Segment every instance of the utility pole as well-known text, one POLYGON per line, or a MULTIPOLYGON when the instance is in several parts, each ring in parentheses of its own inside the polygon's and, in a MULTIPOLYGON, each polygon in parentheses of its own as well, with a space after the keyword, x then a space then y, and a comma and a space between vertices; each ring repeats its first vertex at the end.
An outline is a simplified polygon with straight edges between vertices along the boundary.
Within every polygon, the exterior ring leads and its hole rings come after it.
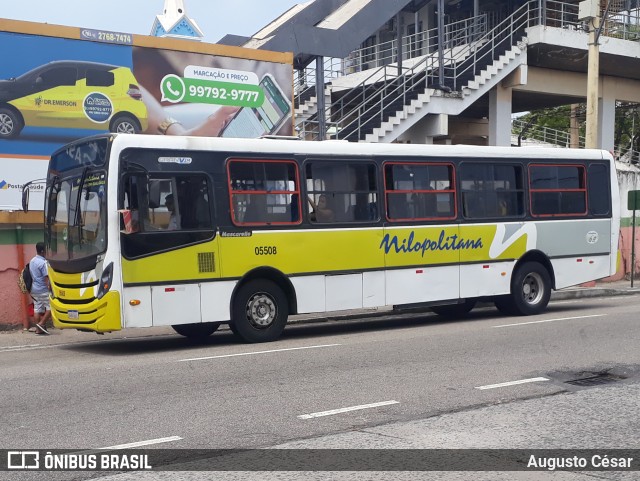
POLYGON ((603 21, 607 16, 611 0, 585 0, 579 3, 579 20, 588 21, 590 25, 589 31, 588 48, 587 94, 586 119, 586 131, 585 148, 598 148, 598 112, 599 90, 599 39, 602 29, 603 21), (603 13, 601 17, 601 1, 606 3, 603 13))
POLYGON ((578 104, 572 104, 570 114, 570 148, 580 148, 579 128, 579 124, 577 116, 578 104))
POLYGON ((586 131, 585 148, 598 148, 598 110, 599 88, 599 55, 598 34, 601 23, 601 18, 598 10, 597 16, 592 19, 589 31, 588 50, 587 94, 586 117, 586 131))

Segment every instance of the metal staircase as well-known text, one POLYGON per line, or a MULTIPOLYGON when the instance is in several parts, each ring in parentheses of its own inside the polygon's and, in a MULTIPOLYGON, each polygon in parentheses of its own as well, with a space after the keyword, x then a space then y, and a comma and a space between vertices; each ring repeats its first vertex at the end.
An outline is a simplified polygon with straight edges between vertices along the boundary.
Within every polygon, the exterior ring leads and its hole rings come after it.
MULTIPOLYGON (((445 109, 449 113, 457 114, 470 105, 520 64, 526 44, 526 28, 538 23, 538 12, 529 2, 520 7, 517 11, 486 33, 470 35, 468 23, 456 30, 449 27, 449 31, 458 32, 450 36, 442 57, 443 71, 439 69, 441 59, 437 52, 413 61, 412 65, 402 68, 399 75, 398 66, 388 65, 376 70, 356 86, 334 97, 324 114, 332 138, 354 141, 389 142, 395 139, 418 121, 427 115, 441 113, 442 102, 445 98, 449 104, 445 109)), ((318 112, 298 124, 299 135, 308 140, 318 139, 318 112)))

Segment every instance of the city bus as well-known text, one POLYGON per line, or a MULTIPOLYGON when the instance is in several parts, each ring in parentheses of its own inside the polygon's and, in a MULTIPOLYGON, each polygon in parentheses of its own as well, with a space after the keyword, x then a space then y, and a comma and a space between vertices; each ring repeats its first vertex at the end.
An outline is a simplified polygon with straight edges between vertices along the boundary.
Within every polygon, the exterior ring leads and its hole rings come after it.
POLYGON ((133 328, 171 325, 178 334, 193 338, 208 336, 224 323, 246 343, 278 340, 290 315, 388 307, 428 307, 442 316, 465 316, 479 301, 495 303, 498 310, 509 315, 536 315, 546 309, 552 291, 609 276, 616 272, 619 231, 619 197, 615 161, 608 152, 597 150, 351 143, 343 141, 310 142, 282 139, 245 139, 107 134, 72 142, 51 155, 46 182, 44 223, 54 327, 104 333, 133 328))

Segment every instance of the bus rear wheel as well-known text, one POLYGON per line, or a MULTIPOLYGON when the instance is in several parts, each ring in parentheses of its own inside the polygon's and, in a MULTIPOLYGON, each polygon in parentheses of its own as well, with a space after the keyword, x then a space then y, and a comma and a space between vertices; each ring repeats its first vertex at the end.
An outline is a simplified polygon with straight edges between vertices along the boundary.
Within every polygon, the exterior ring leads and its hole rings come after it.
POLYGON ((220 323, 212 322, 207 323, 197 323, 191 324, 173 325, 172 328, 179 334, 185 337, 192 339, 199 339, 208 337, 216 331, 220 325, 220 323))
POLYGON ((549 302, 551 294, 551 278, 546 268, 537 262, 527 262, 518 267, 513 276, 511 286, 511 296, 497 298, 495 302, 497 308, 503 313, 515 315, 534 315, 543 312, 547 306, 549 302))
POLYGON ((437 306, 430 307, 432 311, 440 316, 448 318, 456 318, 465 316, 474 308, 476 304, 476 300, 465 300, 464 302, 457 304, 437 306))
POLYGON ((251 281, 240 287, 234 298, 230 327, 232 331, 244 341, 251 343, 275 341, 280 337, 286 325, 288 317, 288 306, 287 299, 281 288, 271 281, 261 279, 251 281))

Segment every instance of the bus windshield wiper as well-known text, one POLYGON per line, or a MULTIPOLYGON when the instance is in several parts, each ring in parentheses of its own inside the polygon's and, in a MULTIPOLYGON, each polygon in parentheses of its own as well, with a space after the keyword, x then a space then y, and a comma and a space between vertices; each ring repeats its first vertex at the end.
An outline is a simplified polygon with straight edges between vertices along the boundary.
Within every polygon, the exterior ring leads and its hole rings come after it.
POLYGON ((78 184, 78 189, 76 199, 74 222, 76 226, 80 224, 80 206, 82 195, 84 183, 90 168, 86 167, 83 170, 81 177, 78 184))
MULTIPOLYGON (((47 194, 46 202, 47 210, 45 220, 45 226, 50 227, 52 223, 52 204, 51 204, 54 191, 56 192, 56 197, 59 192, 61 183, 58 175, 55 175, 51 182, 51 186, 47 194)), ((56 213, 57 211, 57 201, 56 203, 56 213)))
POLYGON ((81 220, 81 207, 82 193, 85 187, 83 187, 89 171, 89 167, 84 167, 78 186, 75 209, 74 224, 77 228, 78 236, 78 244, 81 245, 83 240, 82 230, 83 224, 81 220))

